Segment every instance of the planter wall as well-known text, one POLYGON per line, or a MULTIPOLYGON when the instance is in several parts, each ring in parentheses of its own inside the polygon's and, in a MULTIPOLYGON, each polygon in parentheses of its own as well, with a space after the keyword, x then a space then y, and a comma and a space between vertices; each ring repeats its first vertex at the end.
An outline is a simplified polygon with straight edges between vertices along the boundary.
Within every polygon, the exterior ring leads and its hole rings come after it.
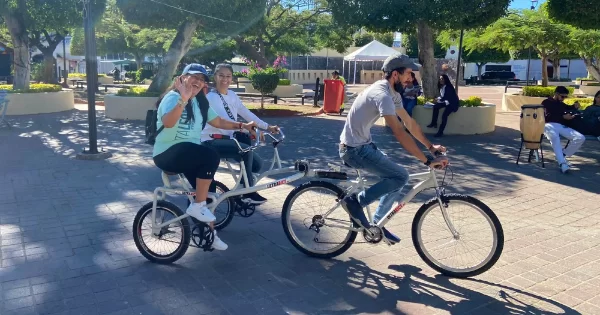
MULTIPOLYGON (((460 107, 457 112, 451 114, 448 118, 448 122, 444 132, 445 135, 469 135, 492 133, 495 129, 496 105, 487 103, 483 106, 475 107, 460 107)), ((413 110, 413 117, 422 129, 425 134, 435 134, 439 130, 427 127, 431 121, 433 109, 418 105, 413 110)), ((383 118, 378 121, 379 125, 387 126, 383 118)), ((439 115, 438 124, 441 125, 441 119, 442 110, 439 115)))
POLYGON ((586 85, 588 86, 580 86, 579 90, 584 94, 588 95, 593 97, 599 90, 600 92, 600 86, 592 86, 586 85))
MULTIPOLYGON (((563 86, 567 87, 575 85, 573 82, 569 81, 558 82, 548 81, 548 86, 563 86)), ((542 84, 542 80, 538 80, 537 83, 540 87, 542 84)))
MULTIPOLYGON (((278 97, 284 98, 288 98, 295 97, 296 94, 300 94, 303 90, 303 86, 298 84, 292 84, 287 86, 283 85, 278 85, 274 92, 272 94, 278 97)), ((251 84, 245 86, 245 92, 248 93, 260 93, 260 92, 254 89, 251 84)))
POLYGON ((124 97, 113 95, 106 95, 104 99, 105 113, 106 117, 114 119, 127 120, 145 120, 147 110, 155 109, 156 105, 157 97, 124 97))
POLYGON ((542 101, 546 99, 546 97, 533 97, 520 95, 516 95, 508 93, 503 94, 502 107, 502 111, 521 111, 521 107, 524 105, 539 105, 542 101))
POLYGON ((72 90, 66 90, 58 92, 28 93, 10 93, 6 95, 9 101, 6 115, 21 115, 38 114, 60 112, 74 109, 74 95, 72 90))

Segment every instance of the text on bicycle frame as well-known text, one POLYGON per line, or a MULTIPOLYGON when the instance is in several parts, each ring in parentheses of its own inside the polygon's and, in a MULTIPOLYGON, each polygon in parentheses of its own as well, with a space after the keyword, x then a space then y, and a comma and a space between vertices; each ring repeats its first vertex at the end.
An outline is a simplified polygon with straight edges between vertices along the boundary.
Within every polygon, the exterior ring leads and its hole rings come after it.
POLYGON ((287 180, 285 179, 283 179, 276 182, 272 183, 266 185, 267 188, 270 188, 285 184, 287 183, 287 180))
POLYGON ((405 206, 405 203, 401 202, 400 202, 387 217, 388 221, 390 219, 397 213, 405 206))

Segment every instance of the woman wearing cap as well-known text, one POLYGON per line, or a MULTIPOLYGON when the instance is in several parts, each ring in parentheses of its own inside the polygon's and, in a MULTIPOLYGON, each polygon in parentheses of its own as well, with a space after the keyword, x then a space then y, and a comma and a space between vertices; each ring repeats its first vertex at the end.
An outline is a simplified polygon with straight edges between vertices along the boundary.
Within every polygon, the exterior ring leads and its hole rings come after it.
MULTIPOLYGON (((259 118, 243 105, 240 99, 235 92, 229 90, 229 86, 232 82, 233 76, 233 69, 231 65, 227 64, 218 64, 215 68, 215 77, 216 89, 207 94, 207 98, 211 108, 224 120, 235 122, 238 118, 238 114, 247 121, 255 121, 260 128, 268 130, 272 133, 278 133, 278 126, 271 126, 259 118)), ((205 144, 209 145, 215 149, 222 158, 232 158, 239 162, 243 158, 240 155, 238 146, 232 138, 236 137, 243 149, 247 147, 251 144, 236 136, 232 130, 224 130, 216 127, 208 126, 202 132, 201 141, 205 144)), ((262 166, 262 162, 259 156, 254 152, 250 152, 244 155, 244 163, 246 167, 248 181, 250 187, 254 186, 252 173, 258 173, 262 166)), ((256 192, 242 196, 244 202, 257 205, 265 203, 267 200, 256 192)), ((243 178, 241 179, 242 186, 244 184, 243 178)))
MULTIPOLYGON (((229 130, 237 130, 246 129, 252 132, 257 123, 251 122, 246 124, 228 121, 220 118, 209 106, 208 101, 202 90, 209 79, 205 68, 198 64, 190 64, 184 70, 181 76, 176 78, 174 83, 169 90, 159 99, 157 129, 158 133, 153 150, 153 159, 157 167, 166 172, 175 173, 183 173, 188 180, 196 189, 196 200, 187 208, 186 213, 202 222, 213 222, 216 218, 206 206, 206 201, 210 184, 218 167, 220 158, 217 152, 208 146, 202 145, 200 141, 201 133, 206 123, 217 128, 229 130)), ((219 250, 225 250, 228 246, 218 238, 215 231, 213 248, 219 250)))

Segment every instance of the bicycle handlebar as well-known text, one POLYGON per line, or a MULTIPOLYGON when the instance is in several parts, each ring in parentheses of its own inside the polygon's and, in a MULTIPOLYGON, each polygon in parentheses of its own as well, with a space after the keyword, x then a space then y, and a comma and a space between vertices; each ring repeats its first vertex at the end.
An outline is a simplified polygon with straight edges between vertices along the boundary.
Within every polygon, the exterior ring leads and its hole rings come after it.
POLYGON ((240 151, 240 153, 246 153, 254 150, 259 147, 261 143, 260 139, 260 135, 258 131, 261 130, 265 131, 264 134, 270 137, 277 143, 278 143, 282 142, 285 138, 285 136, 283 132, 281 126, 279 129, 279 134, 282 134, 281 135, 280 139, 278 139, 271 133, 266 130, 255 127, 254 126, 254 131, 257 132, 257 135, 255 144, 243 149, 237 139, 233 138, 231 139, 234 140, 238 147, 240 151))

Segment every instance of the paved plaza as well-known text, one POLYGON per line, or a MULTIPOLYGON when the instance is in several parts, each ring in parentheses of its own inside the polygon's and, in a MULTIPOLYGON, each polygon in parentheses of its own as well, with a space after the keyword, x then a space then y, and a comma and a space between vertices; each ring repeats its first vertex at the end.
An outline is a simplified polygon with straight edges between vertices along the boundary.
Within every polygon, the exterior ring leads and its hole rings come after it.
MULTIPOLYGON (((547 164, 545 170, 537 164, 515 164, 519 143, 518 113, 497 113, 497 129, 493 134, 473 136, 447 136, 440 141, 449 148, 454 179, 447 191, 470 194, 482 200, 496 212, 504 228, 505 246, 500 260, 490 271, 469 280, 450 279, 439 275, 421 261, 412 245, 410 227, 415 211, 431 194, 424 194, 403 209, 388 226, 402 237, 402 242, 396 246, 356 244, 345 254, 330 260, 319 260, 302 255, 288 241, 283 232, 280 216, 282 204, 288 192, 302 180, 264 192, 269 201, 250 218, 237 217, 218 235, 231 246, 225 252, 204 252, 192 247, 178 263, 166 266, 149 263, 137 250, 132 239, 132 221, 138 209, 150 200, 152 190, 161 184, 159 171, 150 158, 151 147, 143 143, 143 123, 106 119, 102 111, 98 112, 99 146, 114 154, 111 159, 100 161, 81 161, 74 158, 87 144, 87 113, 81 109, 63 113, 12 117, 13 130, 0 129, 0 314, 249 314, 600 314, 600 142, 588 141, 573 162, 573 170, 568 174, 560 174, 548 143, 544 145, 547 164)), ((281 157, 288 166, 296 159, 305 158, 321 168, 338 160, 336 148, 344 117, 316 116, 272 119, 268 121, 285 127, 287 139, 280 148, 281 157)), ((423 166, 404 152, 385 128, 377 126, 375 138, 380 148, 396 161, 415 171, 424 170, 423 166)), ((186 201, 180 197, 168 197, 183 208, 186 201)), ((259 152, 265 159, 273 151, 262 147, 259 152)))

